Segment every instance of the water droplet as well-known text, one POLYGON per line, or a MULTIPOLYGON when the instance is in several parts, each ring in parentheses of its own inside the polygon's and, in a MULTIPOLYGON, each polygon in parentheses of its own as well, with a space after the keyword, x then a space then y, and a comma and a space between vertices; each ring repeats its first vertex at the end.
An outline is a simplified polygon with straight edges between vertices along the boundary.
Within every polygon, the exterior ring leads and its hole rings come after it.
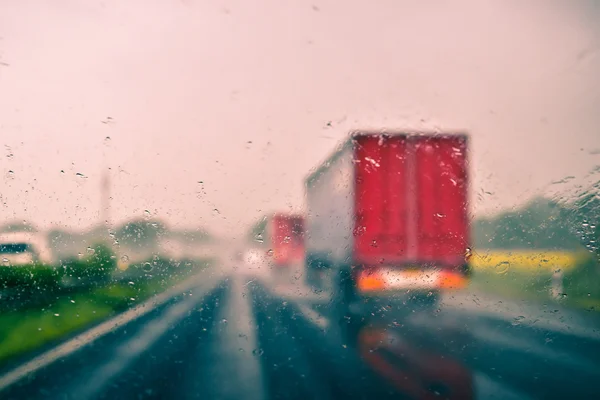
POLYGON ((131 301, 135 301, 136 299, 132 297, 130 299, 131 301))
POLYGON ((376 240, 372 240, 371 245, 373 247, 378 247, 377 241, 376 240))
POLYGON ((58 313, 54 313, 55 318, 56 317, 60 316, 60 314, 58 313))
POLYGON ((519 316, 515 318, 514 318, 511 324, 514 326, 520 325, 520 323, 526 318, 523 316, 519 316))
POLYGON ((10 266, 10 260, 6 258, 3 258, 2 261, 3 266, 10 266))
POLYGON ((372 165, 376 167, 380 167, 380 164, 375 160, 369 157, 365 157, 365 160, 372 164, 372 165))
POLYGON ((150 211, 146 209, 145 211, 144 209, 144 214, 146 217, 150 217, 151 216, 151 212, 150 211))
POLYGON ((260 234, 259 234, 255 236, 255 240, 260 243, 263 243, 264 241, 263 236, 260 234))
POLYGON ((76 301, 71 299, 70 302, 74 304, 75 302, 76 301))
POLYGON ((152 271, 153 267, 153 265, 149 262, 145 262, 142 267, 143 271, 148 272, 152 271))
POLYGON ((132 281, 129 281, 128 284, 130 285, 134 285, 136 284, 132 281))
POLYGON ((561 296, 563 299, 568 297, 568 294, 566 293, 562 293, 561 296))
POLYGON ((129 261, 129 257, 126 255, 122 255, 124 256, 121 256, 120 260, 124 263, 127 263, 129 261))
POLYGON ((95 251, 92 247, 87 247, 87 249, 86 250, 88 254, 92 255, 96 252, 95 251))
POLYGON ((469 260, 472 256, 472 249, 469 247, 468 246, 465 250, 465 261, 469 261, 469 260))
POLYGON ((498 274, 504 274, 508 272, 510 268, 511 265, 510 264, 508 261, 504 261, 499 263, 495 266, 495 272, 498 274))
POLYGON ((83 174, 79 172, 78 171, 75 175, 78 177, 82 178, 86 178, 87 177, 83 174))
POLYGON ((272 256, 274 253, 275 252, 271 249, 270 248, 267 252, 268 257, 269 256, 272 256))
POLYGON ((262 356, 264 354, 264 350, 259 348, 258 349, 254 349, 252 353, 254 354, 252 355, 258 356, 262 356))
POLYGON ((60 172, 62 174, 66 173, 65 172, 65 171, 61 169, 60 172))
POLYGON ((227 319, 224 318, 219 322, 223 323, 227 323, 228 322, 227 319))

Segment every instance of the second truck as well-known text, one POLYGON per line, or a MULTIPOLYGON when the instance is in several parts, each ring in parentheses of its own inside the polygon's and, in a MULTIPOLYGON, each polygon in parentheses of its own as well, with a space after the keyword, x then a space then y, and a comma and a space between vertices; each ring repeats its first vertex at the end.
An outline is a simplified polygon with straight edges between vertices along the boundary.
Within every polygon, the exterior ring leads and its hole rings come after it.
POLYGON ((304 216, 288 213, 276 213, 267 216, 260 220, 253 228, 251 232, 251 238, 254 245, 259 244, 265 253, 267 262, 275 275, 292 277, 301 273, 304 265, 305 253, 304 220, 304 216))

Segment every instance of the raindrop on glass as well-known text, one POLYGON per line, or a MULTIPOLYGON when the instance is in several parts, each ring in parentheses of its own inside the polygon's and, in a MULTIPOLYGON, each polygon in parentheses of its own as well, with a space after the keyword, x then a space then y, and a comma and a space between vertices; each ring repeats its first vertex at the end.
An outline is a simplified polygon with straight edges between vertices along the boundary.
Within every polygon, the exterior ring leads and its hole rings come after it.
POLYGON ((253 355, 257 356, 261 356, 265 353, 264 352, 263 350, 259 348, 260 349, 254 349, 252 353, 253 353, 253 355))
POLYGON ((153 267, 153 265, 149 262, 145 262, 142 267, 143 271, 148 272, 152 271, 153 267))
POLYGON ((504 261, 499 263, 495 266, 495 272, 498 274, 504 274, 508 272, 510 268, 511 265, 510 264, 508 261, 504 261))

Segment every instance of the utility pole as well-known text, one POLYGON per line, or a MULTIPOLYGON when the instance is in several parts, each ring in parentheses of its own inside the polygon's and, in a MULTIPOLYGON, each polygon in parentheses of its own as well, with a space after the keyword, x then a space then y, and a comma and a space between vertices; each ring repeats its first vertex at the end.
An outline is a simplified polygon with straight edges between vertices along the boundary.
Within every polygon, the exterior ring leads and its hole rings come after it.
POLYGON ((110 179, 109 170, 107 169, 103 171, 101 183, 101 208, 100 213, 101 219, 101 223, 103 223, 109 228, 111 227, 110 214, 110 179))

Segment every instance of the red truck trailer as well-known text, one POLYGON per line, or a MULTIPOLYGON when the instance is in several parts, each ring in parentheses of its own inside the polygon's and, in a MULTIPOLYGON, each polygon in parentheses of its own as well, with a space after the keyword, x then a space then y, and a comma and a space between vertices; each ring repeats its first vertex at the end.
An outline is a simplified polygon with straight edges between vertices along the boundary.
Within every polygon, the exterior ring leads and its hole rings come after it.
POLYGON ((276 213, 265 218, 253 228, 253 234, 254 240, 260 242, 265 250, 272 265, 279 270, 283 270, 295 268, 298 269, 304 265, 305 253, 304 226, 304 217, 300 215, 280 213, 276 213))
POLYGON ((287 266, 304 262, 305 254, 304 231, 304 217, 297 215, 276 214, 271 218, 270 225, 267 232, 272 251, 273 263, 278 266, 287 266))
POLYGON ((338 311, 344 315, 363 314, 367 304, 385 302, 386 306, 393 299, 414 300, 435 306, 440 290, 463 287, 468 274, 469 232, 467 151, 468 137, 463 134, 450 134, 355 132, 343 145, 306 179, 307 213, 306 274, 309 284, 317 286, 327 285, 332 288, 338 311))

